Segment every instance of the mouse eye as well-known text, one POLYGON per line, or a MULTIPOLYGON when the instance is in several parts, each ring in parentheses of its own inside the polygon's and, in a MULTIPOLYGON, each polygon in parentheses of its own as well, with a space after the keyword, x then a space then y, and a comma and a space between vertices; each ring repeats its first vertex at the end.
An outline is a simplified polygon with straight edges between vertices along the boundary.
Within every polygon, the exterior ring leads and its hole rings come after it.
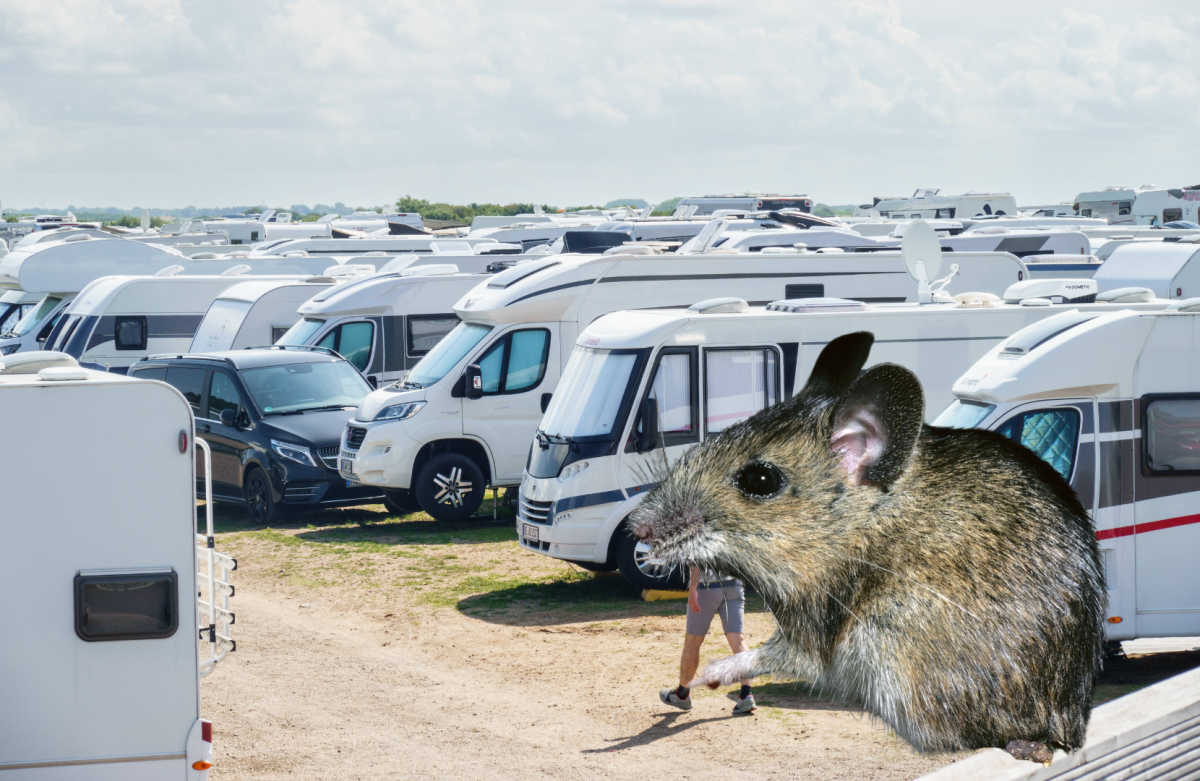
POLYGON ((751 498, 760 499, 766 499, 774 496, 783 488, 785 481, 784 476, 777 467, 767 463, 756 462, 747 465, 737 472, 734 478, 734 483, 740 491, 751 498))

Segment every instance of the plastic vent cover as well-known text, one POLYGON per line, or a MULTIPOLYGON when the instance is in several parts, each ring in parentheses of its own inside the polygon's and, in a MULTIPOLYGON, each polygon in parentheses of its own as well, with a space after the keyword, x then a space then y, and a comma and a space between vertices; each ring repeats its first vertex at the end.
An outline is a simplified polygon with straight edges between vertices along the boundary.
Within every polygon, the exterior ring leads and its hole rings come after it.
POLYGON ((1012 355, 1026 355, 1044 343, 1064 332, 1095 318, 1099 314, 1089 313, 1082 313, 1078 310, 1070 310, 1047 318, 1020 331, 1002 344, 1001 353, 1012 355))
POLYGON ((1155 301, 1155 294, 1151 289, 1142 287, 1125 287, 1099 293, 1096 298, 1097 302, 1116 303, 1146 303, 1155 301))
POLYGON ((765 308, 769 311, 794 312, 830 312, 853 311, 865 311, 870 308, 864 302, 837 298, 805 298, 779 301, 773 302, 765 308))
POLYGON ((709 314, 742 313, 748 311, 748 305, 745 300, 737 298, 727 297, 729 298, 717 298, 705 300, 692 305, 688 308, 689 312, 709 314))
POLYGON ((523 279, 560 263, 557 258, 548 258, 543 260, 529 261, 518 264, 496 275, 492 280, 487 283, 487 288, 498 289, 503 289, 523 279))

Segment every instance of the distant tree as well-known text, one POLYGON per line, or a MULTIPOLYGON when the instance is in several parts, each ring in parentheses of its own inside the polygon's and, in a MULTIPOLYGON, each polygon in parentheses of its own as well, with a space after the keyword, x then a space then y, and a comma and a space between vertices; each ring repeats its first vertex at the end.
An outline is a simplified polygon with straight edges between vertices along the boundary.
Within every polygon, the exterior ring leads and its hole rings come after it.
MULTIPOLYGON (((129 228, 140 228, 140 216, 124 215, 117 219, 102 222, 107 226, 113 226, 129 228)), ((150 227, 154 228, 158 228, 172 220, 153 216, 150 219, 150 227)))
MULTIPOLYGON (((513 203, 504 205, 489 203, 473 203, 462 205, 436 203, 406 195, 396 200, 397 211, 407 213, 418 213, 424 218, 465 224, 469 224, 475 216, 513 216, 534 211, 534 205, 526 203, 513 203)), ((557 211, 556 207, 543 206, 544 211, 557 211)))
POLYGON ((816 203, 813 207, 813 213, 817 216, 827 217, 842 216, 853 216, 854 210, 854 205, 835 205, 831 206, 821 203, 816 203))
POLYGON ((654 210, 653 214, 662 214, 669 215, 673 213, 678 204, 683 198, 683 196, 679 196, 667 200, 657 205, 654 210))

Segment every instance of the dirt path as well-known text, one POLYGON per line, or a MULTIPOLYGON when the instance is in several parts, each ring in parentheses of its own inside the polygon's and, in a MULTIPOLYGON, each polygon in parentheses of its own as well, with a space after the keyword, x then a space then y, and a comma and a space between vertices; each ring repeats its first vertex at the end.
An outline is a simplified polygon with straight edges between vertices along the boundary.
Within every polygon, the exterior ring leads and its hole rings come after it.
MULTIPOLYGON (((240 530, 222 534, 219 547, 238 555, 236 650, 202 685, 203 709, 215 726, 215 779, 635 778, 650 774, 682 778, 911 779, 954 760, 954 755, 920 756, 857 710, 811 696, 798 684, 757 682, 758 715, 734 719, 727 691, 695 693, 696 708, 685 714, 660 705, 656 691, 675 682, 683 626, 682 603, 642 603, 620 577, 594 578, 564 564, 519 550, 509 524, 444 527, 416 517, 400 520, 361 511, 312 519, 282 530, 240 530)), ((766 640, 772 629, 770 615, 752 601, 746 621, 751 646, 766 640)), ((705 646, 705 659, 728 653, 717 625, 705 646)))

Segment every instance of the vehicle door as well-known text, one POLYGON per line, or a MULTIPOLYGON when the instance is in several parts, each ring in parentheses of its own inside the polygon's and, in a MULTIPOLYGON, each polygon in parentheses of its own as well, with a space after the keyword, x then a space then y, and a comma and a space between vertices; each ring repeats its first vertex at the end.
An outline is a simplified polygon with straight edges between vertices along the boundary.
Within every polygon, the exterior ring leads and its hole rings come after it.
POLYGON ((250 447, 250 435, 251 419, 233 376, 221 369, 214 369, 210 375, 207 400, 207 412, 203 418, 197 420, 197 433, 209 443, 212 456, 214 493, 225 496, 242 497, 242 467, 246 450, 250 447), (221 412, 230 409, 234 416, 234 425, 228 426, 221 422, 221 412))
POLYGON ((342 320, 326 332, 316 343, 317 346, 329 348, 338 353, 362 373, 373 387, 378 387, 382 376, 382 360, 383 350, 377 347, 376 342, 383 337, 377 322, 371 319, 342 320))
MULTIPOLYGON (((207 438, 201 429, 200 419, 202 415, 205 385, 207 370, 199 367, 169 366, 163 379, 178 390, 185 398, 191 407, 193 415, 196 420, 196 436, 207 438)), ((205 471, 203 453, 200 448, 195 448, 197 491, 198 496, 204 496, 205 471)), ((138 376, 150 378, 144 373, 138 373, 138 376)))
POLYGON ((1200 394, 1145 395, 1140 399, 1141 425, 1141 461, 1135 484, 1134 535, 1136 555, 1137 599, 1136 605, 1138 636, 1187 636, 1200 634, 1200 570, 1195 563, 1200 547, 1200 435, 1200 394))
POLYGON ((662 481, 683 454, 700 442, 699 348, 693 347, 668 347, 660 351, 653 364, 649 381, 633 408, 633 425, 618 450, 620 462, 620 488, 631 494, 647 491, 662 481), (650 443, 645 437, 644 412, 646 399, 654 399, 659 421, 657 442, 650 443))
POLYGON ((507 485, 519 483, 535 430, 543 415, 542 395, 553 392, 560 373, 558 350, 551 350, 553 323, 536 327, 524 327, 506 332, 492 341, 473 362, 481 367, 483 396, 477 399, 463 398, 463 433, 483 440, 490 451, 494 462, 493 485, 507 485))

